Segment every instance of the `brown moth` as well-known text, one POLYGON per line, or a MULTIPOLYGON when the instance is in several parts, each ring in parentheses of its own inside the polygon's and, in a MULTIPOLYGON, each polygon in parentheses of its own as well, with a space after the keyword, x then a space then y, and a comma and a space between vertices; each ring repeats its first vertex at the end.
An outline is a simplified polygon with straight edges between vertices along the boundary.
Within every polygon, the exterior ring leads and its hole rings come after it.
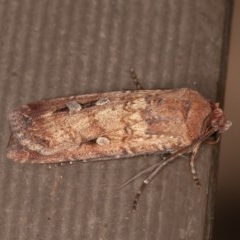
MULTIPOLYGON (((178 156, 185 153, 192 153, 190 164, 195 181, 199 184, 194 165, 196 154, 201 143, 215 133, 220 133, 230 128, 231 122, 226 120, 224 115, 218 104, 210 102, 194 90, 186 88, 166 90, 138 90, 101 93, 81 95, 40 101, 32 104, 21 106, 9 114, 9 122, 12 133, 7 149, 7 157, 15 161, 25 163, 55 163, 67 161, 91 161, 133 157, 139 155, 157 153, 163 154, 168 153, 166 158, 130 180, 129 182, 147 171, 152 171, 151 175, 145 179, 134 200, 133 208, 135 209, 139 198, 146 184, 159 172, 162 167, 171 162, 178 156)), ((140 89, 136 74, 132 71, 133 80, 140 89)))

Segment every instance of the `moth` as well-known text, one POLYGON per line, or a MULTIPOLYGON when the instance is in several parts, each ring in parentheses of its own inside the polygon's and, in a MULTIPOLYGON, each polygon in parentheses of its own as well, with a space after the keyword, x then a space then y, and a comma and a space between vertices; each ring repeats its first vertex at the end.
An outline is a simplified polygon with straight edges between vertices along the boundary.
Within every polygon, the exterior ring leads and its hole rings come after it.
POLYGON ((227 121, 219 105, 208 100, 194 90, 187 88, 163 90, 143 90, 134 71, 131 70, 132 77, 138 89, 132 90, 90 94, 45 100, 19 107, 9 114, 8 118, 11 130, 11 135, 7 149, 7 157, 15 161, 23 163, 57 163, 67 161, 92 161, 112 159, 128 158, 140 155, 158 153, 166 156, 163 160, 132 178, 127 183, 147 172, 151 172, 149 176, 144 180, 134 199, 133 209, 136 209, 138 200, 145 187, 164 166, 172 162, 179 156, 191 152, 190 162, 191 170, 194 180, 200 185, 195 168, 195 160, 200 144, 215 134, 224 132, 231 126, 231 122, 227 121))

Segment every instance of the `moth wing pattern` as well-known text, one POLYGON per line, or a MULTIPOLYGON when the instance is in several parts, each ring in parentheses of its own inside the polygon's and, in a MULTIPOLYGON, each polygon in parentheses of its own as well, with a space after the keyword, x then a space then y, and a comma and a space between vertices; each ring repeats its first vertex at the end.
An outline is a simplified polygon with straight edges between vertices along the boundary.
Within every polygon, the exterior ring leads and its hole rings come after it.
POLYGON ((203 127, 211 113, 211 106, 209 102, 196 91, 185 88, 180 89, 168 90, 144 90, 109 92, 108 93, 90 94, 40 101, 36 103, 25 105, 16 109, 9 115, 9 119, 12 135, 8 145, 7 154, 9 158, 20 162, 45 163, 79 160, 87 161, 128 157, 159 152, 173 152, 177 149, 189 145, 193 140, 198 138, 204 130, 203 127))

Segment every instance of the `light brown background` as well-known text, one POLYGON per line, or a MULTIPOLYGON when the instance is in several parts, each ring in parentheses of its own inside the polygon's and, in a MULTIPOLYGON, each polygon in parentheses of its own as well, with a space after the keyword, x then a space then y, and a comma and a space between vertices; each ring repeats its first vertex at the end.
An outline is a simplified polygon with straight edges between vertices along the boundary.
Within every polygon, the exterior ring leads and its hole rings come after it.
POLYGON ((218 183, 218 192, 214 231, 214 239, 231 239, 231 235, 235 237, 239 236, 240 216, 240 141, 240 68, 240 29, 239 25, 240 21, 240 1, 235 1, 233 10, 231 34, 230 39, 230 44, 228 65, 225 98, 225 112, 228 118, 232 120, 233 124, 232 128, 222 136, 219 168, 218 183))

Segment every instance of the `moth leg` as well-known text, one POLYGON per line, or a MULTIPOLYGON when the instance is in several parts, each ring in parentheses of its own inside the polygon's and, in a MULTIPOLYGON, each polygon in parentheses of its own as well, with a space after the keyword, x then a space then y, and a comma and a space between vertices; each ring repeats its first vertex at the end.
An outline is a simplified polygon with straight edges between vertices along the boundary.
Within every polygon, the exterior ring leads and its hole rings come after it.
POLYGON ((168 157, 163 161, 154 165, 152 165, 156 167, 149 176, 145 179, 144 180, 141 185, 134 198, 132 207, 132 211, 136 211, 137 206, 138 202, 138 201, 140 197, 147 185, 160 171, 163 167, 170 164, 171 163, 179 156, 183 153, 185 153, 185 151, 179 151, 175 153, 168 157))
POLYGON ((199 148, 201 144, 202 143, 199 143, 195 145, 192 151, 192 153, 190 161, 190 165, 191 171, 193 178, 193 179, 198 187, 199 189, 201 186, 201 184, 198 177, 195 165, 196 158, 199 148))
POLYGON ((156 167, 152 172, 142 183, 134 198, 132 207, 132 211, 136 211, 137 206, 139 199, 147 185, 160 171, 164 166, 168 165, 174 161, 177 157, 181 156, 186 153, 192 148, 192 155, 190 161, 191 173, 192 171, 193 178, 197 185, 198 186, 200 187, 201 185, 199 180, 197 174, 195 167, 195 161, 198 150, 201 144, 201 142, 199 142, 192 145, 190 145, 190 146, 176 152, 168 157, 162 162, 155 164, 156 167))
POLYGON ((135 211, 137 206, 138 201, 147 184, 154 178, 163 167, 170 164, 174 161, 175 161, 177 157, 182 156, 182 155, 188 153, 191 149, 192 153, 191 159, 190 161, 191 171, 193 174, 194 180, 200 187, 200 183, 198 179, 197 173, 195 169, 195 159, 199 148, 202 142, 204 141, 215 132, 215 129, 212 129, 207 132, 203 134, 200 138, 190 145, 185 147, 184 147, 166 158, 163 162, 158 163, 153 166, 157 166, 156 167, 152 172, 142 183, 134 198, 133 204, 132 207, 132 211, 135 211))
POLYGON ((147 180, 149 179, 145 179, 142 183, 135 196, 133 201, 132 210, 133 212, 136 211, 137 206, 139 199, 143 192, 146 186, 150 181, 147 180))
POLYGON ((143 88, 140 83, 134 68, 131 68, 130 71, 131 77, 135 85, 138 90, 143 90, 143 88))

